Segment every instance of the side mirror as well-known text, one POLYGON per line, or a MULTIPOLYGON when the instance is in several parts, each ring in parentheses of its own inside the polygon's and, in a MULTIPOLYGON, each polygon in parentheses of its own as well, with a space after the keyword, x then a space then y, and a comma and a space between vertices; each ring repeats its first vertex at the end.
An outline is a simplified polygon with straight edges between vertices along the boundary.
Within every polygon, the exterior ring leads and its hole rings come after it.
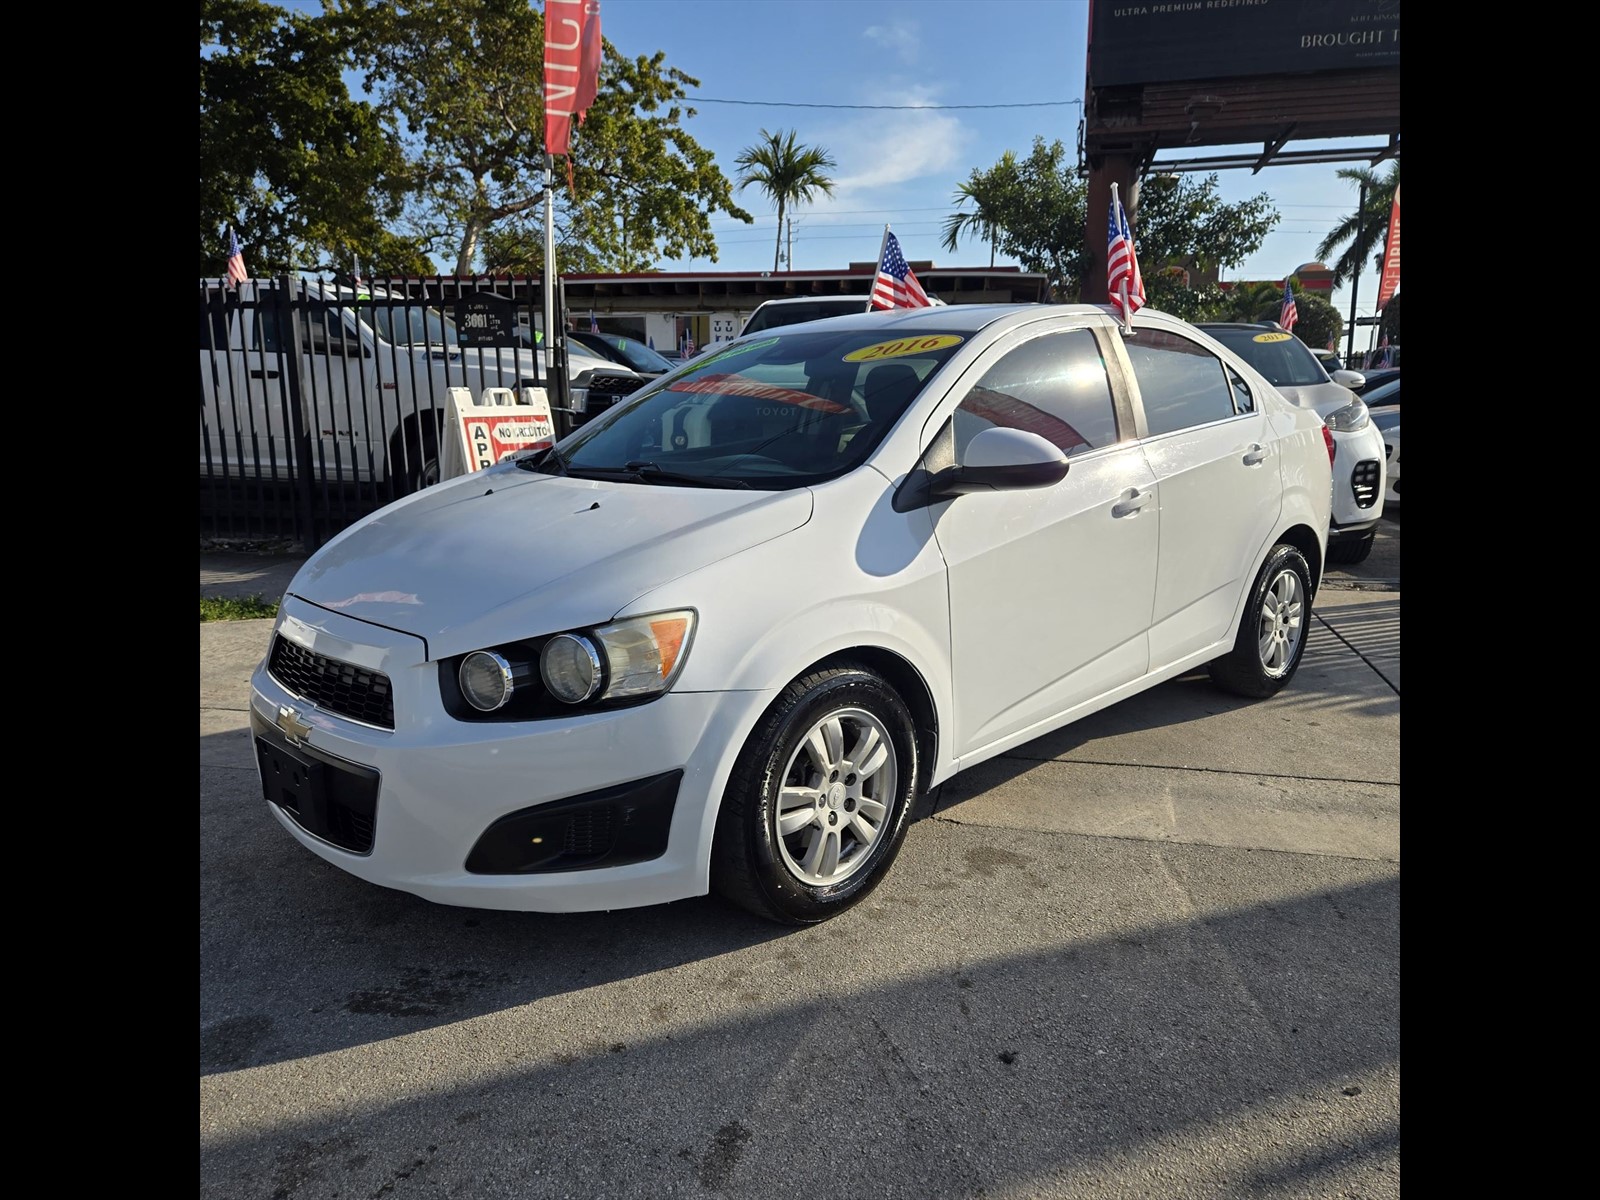
POLYGON ((1038 434, 1020 429, 995 427, 983 430, 972 438, 960 464, 944 468, 930 479, 929 499, 935 501, 978 491, 1000 491, 1044 487, 1057 483, 1068 473, 1069 463, 1059 448, 1038 434))
POLYGON ((1365 383, 1365 376, 1360 372, 1346 369, 1331 372, 1331 380, 1353 390, 1361 388, 1365 383))

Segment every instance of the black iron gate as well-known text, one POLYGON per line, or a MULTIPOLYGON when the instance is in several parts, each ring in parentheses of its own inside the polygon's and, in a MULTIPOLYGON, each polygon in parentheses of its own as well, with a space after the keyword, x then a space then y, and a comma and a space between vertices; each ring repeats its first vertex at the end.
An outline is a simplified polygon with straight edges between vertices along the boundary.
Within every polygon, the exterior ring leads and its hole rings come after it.
MULTIPOLYGON (((558 437, 583 418, 571 409, 567 379, 548 379, 543 362, 542 280, 532 276, 369 280, 332 283, 281 278, 230 286, 226 280, 200 281, 201 536, 247 539, 289 538, 312 548, 368 513, 437 480, 450 387, 465 387, 477 398, 485 388, 548 387, 558 437)), ((616 377, 585 381, 624 395, 642 381, 620 366, 616 377)), ((565 329, 566 315, 558 288, 556 328, 565 329)))

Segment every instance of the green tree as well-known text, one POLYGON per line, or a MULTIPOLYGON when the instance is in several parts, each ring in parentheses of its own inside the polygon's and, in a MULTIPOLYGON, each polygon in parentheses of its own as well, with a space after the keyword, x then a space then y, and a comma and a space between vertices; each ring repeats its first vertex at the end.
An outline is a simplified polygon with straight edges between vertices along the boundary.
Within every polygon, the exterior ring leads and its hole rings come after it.
POLYGON ((1141 266, 1184 265, 1215 274, 1218 268, 1236 266, 1256 251, 1281 218, 1265 193, 1237 203, 1224 203, 1218 194, 1218 176, 1213 174, 1200 181, 1189 175, 1150 176, 1139 184, 1135 225, 1135 246, 1141 266))
MULTIPOLYGON (((1020 160, 1009 150, 993 168, 974 171, 957 192, 958 200, 969 196, 983 200, 980 208, 946 217, 944 245, 953 250, 960 234, 970 229, 991 230, 1000 251, 1018 260, 1025 269, 1046 273, 1056 299, 1074 299, 1081 294, 1088 259, 1085 253, 1087 189, 1063 143, 1036 137, 1030 155, 1020 160)), ((1136 250, 1148 293, 1154 279, 1167 310, 1178 314, 1202 311, 1215 295, 1184 296, 1178 282, 1160 271, 1170 265, 1207 269, 1238 264, 1258 249, 1279 218, 1265 194, 1231 205, 1220 200, 1216 176, 1198 182, 1183 176, 1161 176, 1141 181, 1132 215, 1136 250)))
MULTIPOLYGON (((1277 322, 1282 310, 1283 283, 1279 282, 1257 282, 1236 285, 1221 294, 1199 319, 1216 321, 1277 322)), ((1327 300, 1302 288, 1296 276, 1288 280, 1295 293, 1297 319, 1292 333, 1308 346, 1319 349, 1336 346, 1343 333, 1344 321, 1334 306, 1327 300)))
POLYGON ((232 225, 245 247, 247 265, 256 275, 296 269, 348 269, 357 257, 370 270, 410 270, 422 263, 417 247, 387 230, 386 223, 398 215, 406 186, 404 160, 374 107, 351 98, 340 76, 348 62, 343 41, 322 20, 259 0, 201 0, 199 40, 200 142, 200 274, 223 274, 227 256, 225 228, 232 225))
MULTIPOLYGON (((491 231, 496 258, 542 263, 542 208, 544 181, 543 14, 526 0, 328 0, 331 21, 348 37, 370 92, 393 114, 410 163, 414 194, 411 220, 432 249, 452 257, 457 274, 470 274, 491 231)), ((709 216, 718 211, 748 222, 753 218, 733 203, 731 184, 683 125, 695 112, 680 103, 700 81, 665 65, 664 54, 627 58, 605 40, 598 96, 571 136, 571 187, 558 166, 555 185, 564 245, 585 248, 585 261, 616 272, 649 269, 661 257, 717 257, 709 216)))
POLYGON ((953 198, 960 210, 945 218, 942 245, 954 253, 962 236, 976 236, 988 242, 991 253, 990 267, 994 266, 1004 197, 1015 185, 1017 166, 1014 152, 1007 150, 995 167, 988 172, 973 171, 969 179, 958 185, 953 198))
POLYGON ((735 161, 741 169, 738 178, 739 190, 754 183, 776 205, 778 229, 773 270, 778 270, 782 252, 785 210, 803 203, 810 203, 817 194, 832 195, 833 181, 826 172, 836 167, 836 163, 825 149, 798 144, 796 130, 771 132, 762 128, 759 142, 741 150, 735 161))
POLYGON ((1365 206, 1342 219, 1318 245, 1316 253, 1325 263, 1338 250, 1338 259, 1332 263, 1334 287, 1340 287, 1356 275, 1364 262, 1370 259, 1380 273, 1394 195, 1400 183, 1400 162, 1395 158, 1383 176, 1368 168, 1342 168, 1336 174, 1359 188, 1364 184, 1367 188, 1365 206))
POLYGON ((1379 341, 1387 340, 1391 345, 1400 345, 1400 293, 1396 291, 1382 310, 1378 333, 1379 341))

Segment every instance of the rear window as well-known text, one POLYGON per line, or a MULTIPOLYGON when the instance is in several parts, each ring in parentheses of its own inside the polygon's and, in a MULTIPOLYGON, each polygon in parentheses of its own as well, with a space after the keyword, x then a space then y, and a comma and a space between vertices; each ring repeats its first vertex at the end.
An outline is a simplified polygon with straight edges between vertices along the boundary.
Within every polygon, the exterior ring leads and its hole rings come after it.
POLYGON ((743 330, 743 335, 748 335, 762 330, 787 326, 826 318, 864 312, 867 305, 867 296, 839 299, 825 299, 799 304, 767 304, 760 307, 743 330))
POLYGON ((1254 327, 1225 327, 1201 325, 1203 331, 1232 351, 1275 386, 1307 386, 1329 383, 1328 375, 1309 348, 1291 334, 1254 327))

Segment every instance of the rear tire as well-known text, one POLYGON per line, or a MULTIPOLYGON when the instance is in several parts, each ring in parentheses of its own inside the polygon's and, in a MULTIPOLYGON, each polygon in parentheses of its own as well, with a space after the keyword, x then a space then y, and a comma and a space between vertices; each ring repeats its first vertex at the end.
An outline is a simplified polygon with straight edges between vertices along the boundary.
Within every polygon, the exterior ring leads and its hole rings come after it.
POLYGON ((1309 565, 1299 549, 1280 542, 1270 552, 1250 592, 1232 651, 1207 665, 1213 682, 1226 690, 1252 698, 1265 698, 1274 695, 1292 679, 1301 661, 1310 624, 1312 594, 1309 565))
POLYGON ((850 663, 809 673, 788 686, 758 723, 737 760, 721 802, 711 860, 711 886, 724 898, 770 920, 793 925, 816 924, 853 906, 876 888, 899 851, 913 805, 919 771, 913 718, 898 694, 877 674, 850 663))
POLYGON ((1352 539, 1342 539, 1328 543, 1327 558, 1330 563, 1349 564, 1357 564, 1363 561, 1370 555, 1375 539, 1375 531, 1368 531, 1363 537, 1352 539))

